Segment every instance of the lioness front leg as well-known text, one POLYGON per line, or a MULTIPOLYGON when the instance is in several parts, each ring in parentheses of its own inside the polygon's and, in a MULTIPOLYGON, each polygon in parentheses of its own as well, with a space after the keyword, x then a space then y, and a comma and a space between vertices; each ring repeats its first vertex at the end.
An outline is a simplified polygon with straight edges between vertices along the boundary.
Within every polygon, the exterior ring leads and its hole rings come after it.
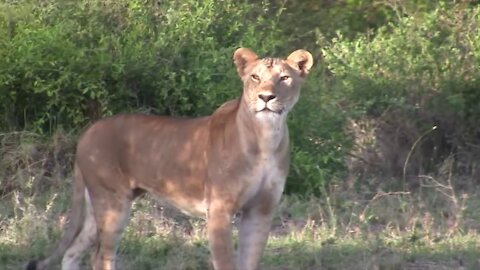
POLYGON ((243 211, 241 218, 238 223, 238 228, 239 234, 237 254, 237 269, 242 270, 254 270, 258 269, 259 262, 264 248, 266 244, 271 226, 273 213, 273 207, 263 208, 260 204, 254 207, 243 211))
POLYGON ((220 203, 211 205, 208 211, 207 230, 210 250, 211 252, 212 262, 215 270, 235 270, 234 256, 231 232, 232 232, 232 223, 231 225, 232 216, 231 211, 229 211, 220 203))

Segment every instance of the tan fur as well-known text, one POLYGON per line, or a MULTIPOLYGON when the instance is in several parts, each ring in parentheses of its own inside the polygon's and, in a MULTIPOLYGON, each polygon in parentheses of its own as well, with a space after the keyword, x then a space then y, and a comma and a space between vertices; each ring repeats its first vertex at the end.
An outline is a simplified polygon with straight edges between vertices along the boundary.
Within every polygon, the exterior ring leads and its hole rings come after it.
POLYGON ((298 99, 300 87, 313 63, 312 56, 304 50, 295 51, 285 60, 274 58, 259 59, 250 49, 240 48, 234 53, 234 61, 244 85, 243 93, 240 98, 226 103, 208 117, 188 119, 143 115, 121 115, 100 120, 89 128, 80 138, 77 148, 75 170, 74 210, 71 225, 55 254, 39 262, 31 262, 27 269, 48 269, 51 263, 64 253, 62 269, 78 269, 81 255, 88 247, 96 246, 92 258, 92 267, 96 270, 114 269, 116 248, 122 231, 127 224, 131 202, 140 194, 146 191, 159 196, 185 212, 207 218, 208 236, 214 270, 256 270, 268 236, 273 211, 282 193, 289 166, 288 135, 286 116, 298 99), (231 235, 231 219, 237 211, 242 213, 239 223, 239 242, 235 261, 231 235))

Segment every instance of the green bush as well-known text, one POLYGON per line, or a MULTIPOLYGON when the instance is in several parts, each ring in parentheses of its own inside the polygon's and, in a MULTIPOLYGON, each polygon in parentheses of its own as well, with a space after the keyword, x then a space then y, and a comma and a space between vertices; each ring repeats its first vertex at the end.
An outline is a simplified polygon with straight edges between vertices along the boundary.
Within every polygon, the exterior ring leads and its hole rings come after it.
POLYGON ((352 147, 352 138, 344 128, 348 113, 341 110, 338 103, 338 92, 331 91, 336 82, 329 79, 323 62, 318 61, 313 68, 312 72, 302 90, 299 102, 291 114, 289 126, 293 148, 290 175, 287 185, 287 192, 306 195, 313 194, 323 194, 331 185, 340 183, 340 179, 344 178, 346 170, 345 163, 345 157, 352 147))
POLYGON ((364 35, 350 41, 340 36, 332 40, 331 47, 325 48, 324 53, 329 67, 339 80, 334 89, 342 94, 338 102, 347 106, 350 116, 354 117, 365 116, 376 119, 377 129, 376 134, 387 143, 387 147, 393 149, 395 156, 381 155, 383 163, 396 162, 387 159, 400 158, 396 168, 385 166, 392 172, 405 173, 404 162, 406 155, 413 153, 411 164, 407 164, 413 173, 427 173, 431 171, 449 155, 454 154, 457 160, 462 162, 462 167, 467 170, 479 162, 468 146, 478 144, 480 109, 480 74, 479 70, 480 58, 480 6, 442 5, 433 11, 403 18, 396 24, 391 24, 381 27, 374 36, 364 35), (413 143, 431 130, 431 134, 424 138, 418 149, 411 149, 413 143), (434 132, 432 127, 438 127, 434 132), (403 156, 397 154, 404 152, 403 156))
MULTIPOLYGON (((2 130, 28 130, 47 135, 54 134, 60 128, 77 133, 89 122, 101 117, 121 112, 141 110, 161 114, 191 116, 209 114, 224 101, 240 95, 241 83, 237 76, 231 60, 233 51, 240 46, 251 47, 260 54, 286 55, 297 48, 282 48, 285 39, 277 26, 278 19, 264 19, 278 12, 267 4, 260 9, 247 3, 243 4, 233 1, 172 1, 160 2, 124 0, 116 1, 85 0, 76 2, 66 1, 25 1, 9 4, 4 2, 0 14, 0 34, 7 38, 0 40, 0 101, 2 105, 0 113, 5 116, 0 123, 2 130)), ((321 90, 325 85, 320 80, 321 70, 317 64, 304 93, 301 103, 290 119, 294 148, 292 155, 295 163, 287 189, 292 193, 319 192, 332 177, 338 174, 337 170, 342 164, 341 152, 336 148, 339 143, 329 144, 343 134, 335 126, 342 123, 339 117, 329 118, 328 108, 319 108, 320 100, 329 93, 321 90)))
POLYGON ((89 120, 124 111, 137 110, 141 107, 163 114, 176 115, 205 114, 227 99, 240 94, 240 84, 232 66, 231 55, 238 45, 251 46, 261 53, 277 48, 279 43, 273 22, 262 20, 263 13, 257 14, 248 21, 244 18, 253 11, 251 6, 230 1, 180 1, 162 2, 121 0, 115 1, 86 0, 77 2, 65 1, 26 1, 19 4, 3 4, 4 13, 0 13, 0 33, 7 38, 0 41, 0 71, 0 101, 3 105, 1 113, 6 116, 2 123, 2 129, 27 129, 50 134, 59 126, 69 129, 81 127, 89 120))
POLYGON ((241 85, 231 61, 233 51, 240 46, 251 47, 261 55, 288 55, 292 50, 303 47, 313 51, 316 63, 303 89, 300 100, 289 118, 292 146, 292 166, 286 192, 301 194, 311 193, 320 194, 351 172, 350 156, 355 149, 362 149, 376 156, 376 161, 359 154, 367 170, 388 172, 395 175, 403 174, 406 156, 411 154, 407 173, 429 173, 453 153, 462 172, 474 171, 480 157, 470 148, 478 144, 480 106, 479 76, 480 53, 479 6, 470 4, 455 4, 450 1, 414 1, 418 5, 403 4, 393 8, 384 1, 373 7, 364 1, 330 2, 306 1, 302 2, 256 1, 158 1, 136 0, 103 1, 99 0, 63 1, 24 0, 20 1, 4 1, 0 6, 0 113, 0 131, 25 130, 49 136, 60 130, 76 134, 90 122, 107 115, 138 110, 159 114, 188 116, 207 115, 223 102, 240 95, 241 85), (374 138, 373 145, 359 145, 358 135, 350 129, 349 122, 372 121, 374 138), (412 150, 412 145, 420 139, 420 143, 412 150))

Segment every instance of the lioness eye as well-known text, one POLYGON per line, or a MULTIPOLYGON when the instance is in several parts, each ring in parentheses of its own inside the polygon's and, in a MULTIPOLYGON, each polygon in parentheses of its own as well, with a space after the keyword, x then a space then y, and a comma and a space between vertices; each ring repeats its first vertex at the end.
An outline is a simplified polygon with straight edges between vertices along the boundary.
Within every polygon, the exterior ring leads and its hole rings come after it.
POLYGON ((284 81, 289 79, 291 77, 287 75, 285 75, 280 77, 280 81, 284 81))
POLYGON ((253 80, 258 81, 260 80, 259 76, 255 74, 252 74, 251 77, 253 80))

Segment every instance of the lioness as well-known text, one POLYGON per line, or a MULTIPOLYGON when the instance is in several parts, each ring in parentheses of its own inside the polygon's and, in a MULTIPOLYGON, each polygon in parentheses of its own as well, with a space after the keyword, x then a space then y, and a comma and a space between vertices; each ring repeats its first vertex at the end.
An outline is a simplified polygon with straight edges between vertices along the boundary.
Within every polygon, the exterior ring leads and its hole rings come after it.
POLYGON ((313 64, 312 54, 304 50, 298 50, 290 54, 286 60, 271 58, 259 59, 252 50, 240 48, 235 51, 233 59, 244 86, 242 97, 225 103, 210 116, 192 119, 180 119, 169 117, 145 115, 120 115, 98 121, 85 131, 78 142, 74 168, 73 197, 73 207, 70 218, 70 225, 53 254, 42 260, 29 262, 27 270, 45 269, 63 255, 62 269, 67 270, 79 269, 84 250, 96 246, 91 261, 94 270, 115 270, 116 248, 122 232, 128 222, 132 200, 145 192, 150 192, 161 197, 180 209, 193 215, 206 217, 209 243, 214 270, 256 270, 271 227, 272 214, 282 194, 289 167, 289 141, 286 120, 287 114, 298 100, 300 87, 313 64), (238 212, 243 213, 238 223, 239 236, 237 254, 235 262, 231 234, 233 216, 238 212))

